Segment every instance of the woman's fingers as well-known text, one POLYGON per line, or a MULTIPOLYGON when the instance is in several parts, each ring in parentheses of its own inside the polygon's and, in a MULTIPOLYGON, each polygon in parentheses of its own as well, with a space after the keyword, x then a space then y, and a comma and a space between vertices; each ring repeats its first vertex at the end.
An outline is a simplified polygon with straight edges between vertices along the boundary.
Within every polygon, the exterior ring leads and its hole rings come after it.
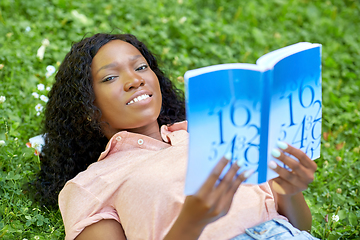
POLYGON ((300 150, 293 147, 283 142, 278 142, 277 145, 283 152, 279 151, 277 148, 272 151, 273 156, 281 161, 292 170, 290 171, 281 167, 274 162, 276 161, 272 161, 269 163, 269 167, 279 174, 279 178, 277 178, 277 183, 281 185, 284 188, 290 189, 290 185, 294 189, 295 186, 299 191, 305 190, 307 188, 308 184, 312 182, 314 178, 314 173, 316 170, 317 166, 305 153, 300 150), (289 153, 295 157, 300 161, 297 161, 291 157, 285 154, 284 152, 289 153))
POLYGON ((240 167, 237 163, 233 163, 230 168, 223 178, 220 181, 220 182, 216 188, 213 193, 215 197, 220 197, 223 193, 228 191, 233 185, 236 180, 237 179, 233 180, 236 175, 240 167))
MULTIPOLYGON (((292 170, 292 172, 294 172, 301 176, 305 174, 306 174, 306 168, 299 162, 289 156, 286 155, 277 149, 273 149, 271 153, 273 157, 277 158, 292 170)), ((269 166, 270 168, 275 167, 275 162, 271 162, 271 163, 269 166)), ((274 171, 277 168, 273 168, 274 171)), ((287 173, 288 171, 284 169, 287 173)), ((279 166, 278 170, 280 168, 279 166)))
POLYGON ((219 199, 227 192, 232 192, 232 196, 234 194, 239 186, 244 180, 251 175, 252 171, 247 171, 239 175, 237 173, 244 161, 239 161, 232 164, 230 168, 222 178, 221 180, 220 177, 224 169, 231 159, 231 154, 227 153, 224 157, 223 156, 214 168, 206 181, 200 189, 197 194, 199 196, 208 196, 212 199, 211 203, 215 203, 219 199), (220 180, 220 182, 216 187, 216 183, 220 180))
POLYGON ((251 171, 246 171, 238 176, 237 173, 241 164, 235 163, 234 162, 221 179, 219 179, 224 169, 231 159, 231 154, 227 154, 223 157, 222 157, 213 169, 205 182, 196 194, 191 196, 187 196, 182 211, 182 215, 189 215, 191 220, 192 219, 199 223, 209 223, 214 221, 227 214, 229 210, 235 193, 239 186, 246 178, 250 176, 251 171))
POLYGON ((234 163, 218 185, 212 193, 212 200, 213 200, 212 204, 216 207, 215 211, 223 211, 227 212, 231 205, 234 195, 242 182, 246 180, 253 172, 253 170, 247 170, 240 174, 236 174, 242 165, 237 163, 234 163))
MULTIPOLYGON (((293 172, 288 171, 287 169, 283 168, 278 165, 273 161, 271 163, 270 161, 269 167, 275 171, 277 173, 278 173, 281 178, 282 179, 291 184, 298 187, 300 189, 304 190, 308 187, 306 186, 312 181, 304 179, 299 175, 293 172)), ((283 184, 286 184, 284 181, 283 184)))
POLYGON ((231 153, 227 153, 226 155, 221 158, 215 167, 214 167, 209 176, 206 180, 205 182, 199 190, 197 194, 197 195, 202 196, 206 196, 212 190, 219 178, 223 170, 229 162, 231 159, 231 153))
POLYGON ((306 168, 316 171, 317 166, 315 162, 310 159, 304 152, 284 142, 279 142, 281 141, 277 142, 277 146, 283 151, 297 158, 302 165, 306 168))

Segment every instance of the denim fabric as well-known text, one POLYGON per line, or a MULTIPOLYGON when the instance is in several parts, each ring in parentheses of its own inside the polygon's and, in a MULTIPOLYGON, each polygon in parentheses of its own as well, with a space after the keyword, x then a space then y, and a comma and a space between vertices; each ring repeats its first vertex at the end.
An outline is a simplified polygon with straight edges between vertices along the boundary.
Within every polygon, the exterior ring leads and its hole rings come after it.
POLYGON ((253 239, 260 240, 282 240, 286 239, 303 240, 314 240, 319 239, 310 235, 308 232, 299 230, 294 227, 288 222, 282 219, 272 219, 272 220, 262 223, 254 227, 246 229, 244 234, 238 235, 230 240, 249 240, 253 239))

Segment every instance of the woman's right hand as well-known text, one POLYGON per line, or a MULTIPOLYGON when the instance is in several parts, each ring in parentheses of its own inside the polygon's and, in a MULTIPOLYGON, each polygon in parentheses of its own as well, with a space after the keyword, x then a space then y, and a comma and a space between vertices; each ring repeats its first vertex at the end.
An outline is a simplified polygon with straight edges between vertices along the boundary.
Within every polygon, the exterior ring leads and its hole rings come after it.
POLYGON ((187 196, 181 211, 176 221, 164 239, 197 239, 207 224, 213 222, 227 214, 229 210, 235 193, 242 182, 252 174, 251 170, 246 171, 236 177, 236 174, 240 167, 236 164, 233 164, 218 185, 217 182, 223 170, 228 163, 231 156, 222 157, 200 189, 193 195, 187 196))

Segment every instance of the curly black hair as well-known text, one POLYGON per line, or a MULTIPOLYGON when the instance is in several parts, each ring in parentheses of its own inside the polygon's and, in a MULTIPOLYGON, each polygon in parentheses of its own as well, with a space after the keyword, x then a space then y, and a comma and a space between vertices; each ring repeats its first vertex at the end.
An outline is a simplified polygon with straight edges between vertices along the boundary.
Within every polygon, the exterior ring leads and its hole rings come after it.
POLYGON ((41 168, 35 185, 37 189, 37 196, 41 202, 49 207, 56 207, 58 194, 68 180, 72 179, 80 172, 85 170, 89 165, 97 160, 100 154, 104 150, 108 140, 101 131, 100 123, 101 111, 94 105, 95 97, 92 84, 91 65, 94 56, 102 46, 111 41, 118 39, 129 43, 138 49, 148 62, 149 66, 158 78, 162 95, 162 106, 160 114, 157 120, 160 126, 166 124, 172 124, 179 121, 185 120, 185 105, 183 92, 175 87, 159 68, 156 58, 141 41, 131 34, 107 34, 99 33, 75 43, 60 66, 55 78, 55 82, 49 94, 49 100, 46 106, 44 123, 45 145, 42 150, 41 161, 41 168))

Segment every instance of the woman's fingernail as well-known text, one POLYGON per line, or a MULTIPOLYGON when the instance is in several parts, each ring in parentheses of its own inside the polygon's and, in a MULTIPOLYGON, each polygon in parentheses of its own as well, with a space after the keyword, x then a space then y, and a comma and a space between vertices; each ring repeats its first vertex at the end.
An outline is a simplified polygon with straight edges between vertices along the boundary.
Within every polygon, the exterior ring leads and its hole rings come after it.
POLYGON ((227 152, 224 156, 226 159, 230 161, 232 158, 232 153, 231 152, 227 152))
POLYGON ((237 161, 237 163, 238 167, 242 167, 245 162, 245 160, 246 159, 242 158, 241 159, 237 161))
POLYGON ((276 169, 277 165, 275 162, 276 161, 270 161, 268 165, 270 167, 268 168, 275 169, 276 169))
POLYGON ((271 152, 271 155, 276 158, 279 157, 280 157, 281 154, 279 150, 275 149, 274 148, 271 152))
POLYGON ((248 170, 244 173, 244 176, 246 179, 250 177, 254 172, 254 170, 252 169, 248 170))
POLYGON ((286 142, 279 141, 278 140, 277 145, 279 148, 284 150, 288 148, 288 144, 284 143, 286 142))

